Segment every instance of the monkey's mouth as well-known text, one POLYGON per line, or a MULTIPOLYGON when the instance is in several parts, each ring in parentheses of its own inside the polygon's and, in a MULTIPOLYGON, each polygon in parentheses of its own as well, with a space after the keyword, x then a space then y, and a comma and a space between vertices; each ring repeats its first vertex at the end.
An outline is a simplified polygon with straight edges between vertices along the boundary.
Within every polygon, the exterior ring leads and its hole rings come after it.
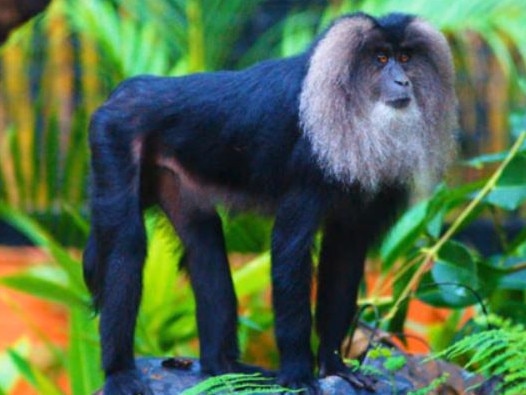
POLYGON ((386 103, 387 105, 396 109, 402 109, 407 107, 411 101, 411 98, 407 97, 402 97, 404 98, 399 98, 391 100, 386 101, 386 103))

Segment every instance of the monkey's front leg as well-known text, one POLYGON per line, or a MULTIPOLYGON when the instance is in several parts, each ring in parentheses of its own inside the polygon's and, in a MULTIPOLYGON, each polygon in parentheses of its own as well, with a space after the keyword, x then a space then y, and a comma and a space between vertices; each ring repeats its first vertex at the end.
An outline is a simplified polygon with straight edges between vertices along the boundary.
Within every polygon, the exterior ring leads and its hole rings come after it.
POLYGON ((281 385, 291 388, 305 388, 311 393, 317 393, 317 386, 313 376, 314 360, 310 345, 310 340, 312 320, 310 306, 311 274, 312 270, 311 257, 311 249, 313 238, 319 222, 320 212, 320 206, 318 200, 303 192, 298 192, 287 197, 281 205, 277 212, 272 238, 272 267, 273 303, 275 318, 275 331, 277 344, 280 355, 280 369, 278 375, 278 381, 281 385))
POLYGON ((343 340, 348 331, 355 312, 359 284, 363 275, 365 257, 369 241, 367 237, 367 229, 352 226, 353 220, 342 215, 339 219, 328 220, 325 226, 318 272, 318 288, 316 318, 316 326, 320 339, 318 358, 320 374, 321 377, 332 375, 340 376, 355 386, 370 389, 375 381, 371 378, 352 371, 343 362, 340 351, 343 340))

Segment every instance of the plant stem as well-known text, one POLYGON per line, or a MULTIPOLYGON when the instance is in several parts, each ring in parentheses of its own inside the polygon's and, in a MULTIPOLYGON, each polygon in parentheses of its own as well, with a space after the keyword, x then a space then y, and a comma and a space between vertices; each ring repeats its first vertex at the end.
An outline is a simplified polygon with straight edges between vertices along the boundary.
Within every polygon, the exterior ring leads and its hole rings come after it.
POLYGON ((526 131, 520 134, 517 140, 510 150, 507 156, 482 189, 461 214, 457 218, 454 222, 434 246, 429 250, 429 254, 433 254, 434 258, 436 254, 446 241, 448 241, 463 223, 470 214, 491 191, 496 185, 504 170, 516 155, 521 147, 526 138, 526 131))
POLYGON ((384 319, 391 319, 395 315, 399 308, 401 303, 407 298, 421 278, 430 263, 436 260, 439 251, 442 247, 453 235, 465 221, 473 211, 490 192, 496 185, 504 170, 519 151, 526 138, 526 130, 519 135, 519 136, 504 160, 477 195, 470 203, 460 214, 440 239, 430 248, 422 248, 418 257, 422 262, 413 275, 404 289, 396 300, 393 306, 384 319))

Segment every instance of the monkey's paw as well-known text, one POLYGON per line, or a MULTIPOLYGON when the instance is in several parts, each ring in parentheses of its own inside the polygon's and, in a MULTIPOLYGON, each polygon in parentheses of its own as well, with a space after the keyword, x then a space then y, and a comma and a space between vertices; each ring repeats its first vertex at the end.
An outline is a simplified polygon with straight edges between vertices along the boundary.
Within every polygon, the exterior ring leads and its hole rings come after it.
POLYGON ((137 370, 126 370, 109 375, 106 380, 103 391, 103 395, 153 395, 153 393, 146 384, 142 381, 141 376, 137 370))
POLYGON ((277 382, 280 386, 291 390, 290 394, 313 395, 322 395, 322 391, 319 385, 317 380, 312 377, 307 378, 289 377, 288 375, 280 374, 277 379, 277 382))
POLYGON ((353 369, 348 368, 331 374, 331 375, 337 376, 348 382, 353 388, 366 390, 371 392, 375 392, 375 385, 377 381, 372 375, 368 375, 353 369))

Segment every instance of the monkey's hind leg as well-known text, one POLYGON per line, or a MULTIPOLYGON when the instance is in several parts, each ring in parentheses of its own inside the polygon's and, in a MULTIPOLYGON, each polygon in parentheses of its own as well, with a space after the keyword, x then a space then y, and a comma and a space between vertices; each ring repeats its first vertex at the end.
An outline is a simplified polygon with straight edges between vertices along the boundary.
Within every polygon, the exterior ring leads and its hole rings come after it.
POLYGON ((206 374, 215 375, 234 372, 243 373, 266 373, 263 369, 240 363, 237 335, 237 302, 226 252, 221 220, 214 207, 183 187, 177 175, 162 168, 159 178, 158 190, 158 199, 161 207, 171 221, 185 248, 183 264, 188 271, 196 302, 197 323, 200 343, 200 360, 202 372, 206 374))
POLYGON ((146 238, 142 215, 141 199, 139 195, 140 159, 135 157, 133 131, 127 130, 124 124, 115 120, 114 113, 102 108, 93 115, 90 131, 90 142, 92 154, 92 229, 87 249, 84 255, 84 268, 86 279, 100 313, 100 331, 102 350, 103 367, 106 378, 104 393, 114 395, 151 394, 150 390, 141 380, 140 374, 135 367, 133 344, 134 332, 142 289, 142 272, 146 251, 146 238))

